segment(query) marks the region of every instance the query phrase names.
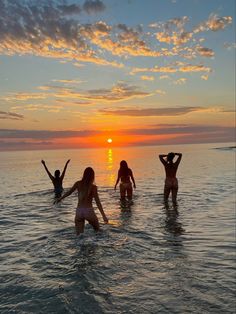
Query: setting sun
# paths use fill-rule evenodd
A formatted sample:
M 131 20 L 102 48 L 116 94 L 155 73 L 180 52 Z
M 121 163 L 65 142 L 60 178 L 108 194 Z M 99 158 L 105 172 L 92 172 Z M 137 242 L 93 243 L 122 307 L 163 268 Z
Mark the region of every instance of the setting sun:
M 108 143 L 112 143 L 112 139 L 110 138 L 108 138 L 107 141 Z

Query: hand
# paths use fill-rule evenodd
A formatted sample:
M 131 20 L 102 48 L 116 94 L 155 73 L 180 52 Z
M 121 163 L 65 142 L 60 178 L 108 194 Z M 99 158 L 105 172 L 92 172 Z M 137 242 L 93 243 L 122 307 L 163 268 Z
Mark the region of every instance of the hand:
M 114 186 L 114 190 L 116 190 L 116 186 Z
M 44 166 L 45 165 L 45 161 L 43 160 L 41 160 L 41 162 Z
M 136 185 L 135 184 L 133 185 L 134 189 L 136 189 Z
M 60 198 L 56 199 L 55 199 L 53 203 L 53 204 L 57 204 L 62 200 Z
M 71 161 L 69 160 L 71 159 L 67 160 L 66 164 L 67 164 Z
M 105 224 L 108 224 L 108 219 L 105 215 L 103 218 Z

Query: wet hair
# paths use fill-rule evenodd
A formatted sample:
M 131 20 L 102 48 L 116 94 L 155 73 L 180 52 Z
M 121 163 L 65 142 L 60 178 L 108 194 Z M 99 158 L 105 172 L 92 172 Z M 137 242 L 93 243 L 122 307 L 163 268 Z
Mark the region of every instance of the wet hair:
M 127 162 L 124 160 L 123 159 L 120 163 L 120 167 L 119 172 L 121 176 L 128 176 L 130 172 L 128 166 Z
M 90 194 L 91 190 L 95 177 L 95 173 L 93 169 L 94 168 L 88 167 L 84 170 L 83 176 L 80 182 L 80 187 L 79 196 L 80 200 L 84 199 L 85 198 Z
M 167 161 L 170 162 L 172 162 L 175 156 L 176 155 L 172 152 L 171 152 L 169 153 L 168 153 L 167 157 Z
M 60 170 L 55 170 L 55 173 L 54 174 L 56 178 L 59 178 L 60 176 Z

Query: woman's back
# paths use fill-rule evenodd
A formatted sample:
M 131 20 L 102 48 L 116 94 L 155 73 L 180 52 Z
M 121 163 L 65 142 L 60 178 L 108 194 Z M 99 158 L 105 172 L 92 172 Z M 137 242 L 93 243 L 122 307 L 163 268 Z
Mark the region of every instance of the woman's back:
M 97 188 L 96 185 L 92 184 L 91 184 L 88 186 L 84 186 L 82 180 L 80 181 L 78 181 L 78 188 L 77 186 L 78 194 L 78 208 L 83 208 L 81 207 L 90 208 L 92 207 L 92 202 L 94 195 L 95 197 L 95 192 Z
M 131 168 L 130 170 L 129 168 L 124 170 L 122 169 L 119 170 L 119 174 L 121 182 L 126 183 L 132 182 L 130 181 L 130 177 L 132 174 Z

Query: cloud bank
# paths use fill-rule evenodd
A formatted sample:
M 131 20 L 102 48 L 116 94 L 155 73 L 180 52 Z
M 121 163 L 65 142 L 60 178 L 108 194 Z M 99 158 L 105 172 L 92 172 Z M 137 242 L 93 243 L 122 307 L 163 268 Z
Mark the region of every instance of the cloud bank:
M 215 32 L 223 30 L 232 24 L 232 17 L 228 16 L 219 17 L 215 14 L 211 14 L 208 19 L 195 26 L 191 29 L 188 25 L 190 18 L 186 16 L 175 18 L 164 22 L 160 21 L 154 22 L 149 25 L 138 25 L 133 27 L 120 23 L 110 25 L 98 18 L 96 22 L 80 23 L 81 18 L 90 15 L 98 16 L 106 10 L 105 4 L 100 0 L 86 0 L 82 5 L 65 0 L 45 1 L 1 0 L 0 5 L 0 53 L 4 55 L 34 55 L 48 58 L 63 59 L 74 62 L 87 62 L 105 66 L 123 67 L 123 63 L 118 61 L 113 57 L 135 57 L 139 56 L 152 57 L 169 57 L 180 56 L 184 58 L 195 58 L 199 56 L 208 58 L 214 56 L 214 52 L 211 48 L 201 46 L 200 39 L 195 38 L 198 34 L 211 31 Z M 104 58 L 105 52 L 109 53 Z

